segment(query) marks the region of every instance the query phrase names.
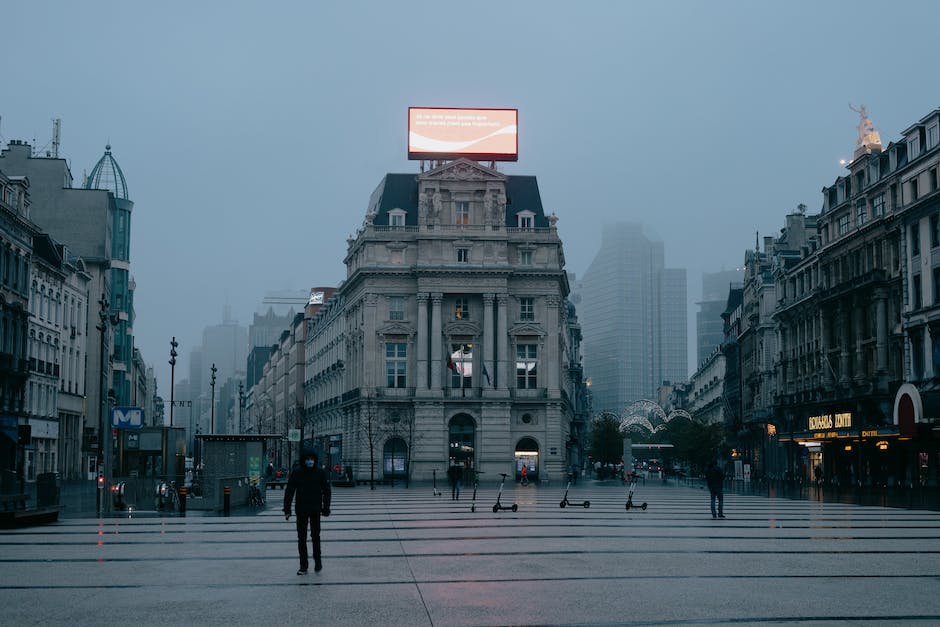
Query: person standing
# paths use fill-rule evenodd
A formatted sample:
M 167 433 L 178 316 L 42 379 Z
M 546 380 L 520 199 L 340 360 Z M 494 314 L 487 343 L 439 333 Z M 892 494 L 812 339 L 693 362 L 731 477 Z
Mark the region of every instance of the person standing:
M 527 465 L 523 464 L 521 468 L 521 485 L 528 485 L 528 476 Z
M 713 518 L 725 518 L 723 511 L 723 489 L 724 473 L 714 460 L 706 471 L 705 475 L 706 481 L 710 494 L 710 501 L 711 511 Z M 717 501 L 717 511 L 716 508 L 716 499 Z
M 453 464 L 448 470 L 448 475 L 449 481 L 452 491 L 452 500 L 459 500 L 459 496 L 463 472 L 461 466 L 457 464 Z
M 320 531 L 320 516 L 330 516 L 331 488 L 325 472 L 319 467 L 317 453 L 306 448 L 302 453 L 302 464 L 298 465 L 290 474 L 285 492 L 283 511 L 287 520 L 291 517 L 292 502 L 296 494 L 295 513 L 300 567 L 296 574 L 306 576 L 309 564 L 307 546 L 307 533 L 309 527 L 313 547 L 314 569 L 317 573 L 322 570 Z

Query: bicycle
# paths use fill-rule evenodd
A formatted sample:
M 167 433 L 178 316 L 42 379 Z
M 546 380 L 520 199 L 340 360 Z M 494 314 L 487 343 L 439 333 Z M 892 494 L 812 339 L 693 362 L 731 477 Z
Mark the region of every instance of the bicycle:
M 257 485 L 251 485 L 249 488 L 249 495 L 248 502 L 249 506 L 254 507 L 260 507 L 265 505 L 265 499 L 263 494 L 260 489 Z

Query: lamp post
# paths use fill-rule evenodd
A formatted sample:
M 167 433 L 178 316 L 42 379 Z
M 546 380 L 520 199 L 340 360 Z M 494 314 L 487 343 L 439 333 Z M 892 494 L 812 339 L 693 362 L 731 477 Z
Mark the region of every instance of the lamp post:
M 211 389 L 211 411 L 210 434 L 214 434 L 214 425 L 215 403 L 214 405 L 215 394 L 216 374 L 217 370 L 216 365 L 213 363 L 210 369 L 211 371 L 211 377 L 210 381 Z
M 244 384 L 241 382 L 239 382 L 238 386 L 239 404 L 238 419 L 239 433 L 243 433 L 244 428 Z
M 171 390 L 170 413 L 170 426 L 174 427 L 174 403 L 175 381 L 175 372 L 176 358 L 178 354 L 176 350 L 178 344 L 173 336 L 170 343 L 171 347 L 169 364 L 171 365 Z
M 110 480 L 112 473 L 112 438 L 110 421 L 108 417 L 110 413 L 107 409 L 108 398 L 107 373 L 106 369 L 107 357 L 107 338 L 106 334 L 112 321 L 110 314 L 110 304 L 103 293 L 99 301 L 99 317 L 100 323 L 95 328 L 99 331 L 100 345 L 99 391 L 100 395 L 99 402 L 99 456 L 102 468 L 102 480 L 98 482 L 97 490 L 99 515 L 110 510 Z

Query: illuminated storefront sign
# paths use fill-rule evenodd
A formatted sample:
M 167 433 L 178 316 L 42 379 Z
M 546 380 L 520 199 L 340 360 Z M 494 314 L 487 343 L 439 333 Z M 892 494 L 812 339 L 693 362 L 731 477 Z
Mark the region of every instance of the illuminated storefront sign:
M 813 431 L 820 431 L 832 429 L 852 428 L 852 416 L 851 412 L 838 413 L 810 416 L 808 419 L 808 430 Z

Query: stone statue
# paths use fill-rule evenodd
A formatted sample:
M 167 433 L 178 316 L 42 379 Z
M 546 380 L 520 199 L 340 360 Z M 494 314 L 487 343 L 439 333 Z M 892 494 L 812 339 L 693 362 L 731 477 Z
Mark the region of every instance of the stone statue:
M 489 224 L 500 224 L 498 202 L 495 193 L 485 196 L 484 203 L 485 213 L 486 219 Z
M 437 222 L 441 215 L 443 209 L 442 200 L 442 196 L 439 190 L 436 190 L 433 195 L 432 200 L 432 207 L 429 213 L 429 218 L 435 222 Z
M 427 212 L 429 208 L 429 195 L 427 192 L 419 197 L 419 202 L 418 206 L 419 210 L 419 215 L 424 216 Z
M 867 107 L 863 104 L 858 109 L 849 104 L 849 108 L 860 115 L 860 120 L 857 126 L 857 131 L 858 135 L 856 145 L 856 157 L 874 147 L 881 148 L 881 144 L 880 135 L 874 126 L 872 120 L 868 117 Z

